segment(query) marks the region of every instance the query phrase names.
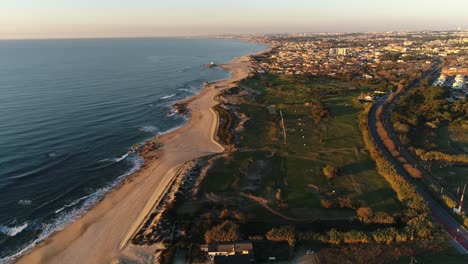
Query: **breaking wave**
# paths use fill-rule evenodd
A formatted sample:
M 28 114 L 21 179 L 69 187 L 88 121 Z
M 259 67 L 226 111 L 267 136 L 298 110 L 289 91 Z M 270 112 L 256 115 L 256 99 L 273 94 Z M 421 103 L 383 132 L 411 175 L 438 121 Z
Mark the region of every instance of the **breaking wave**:
M 129 153 L 127 153 L 121 156 L 122 157 L 114 158 L 113 161 L 115 162 L 119 162 L 125 159 L 129 156 Z
M 91 194 L 80 198 L 69 204 L 55 211 L 57 217 L 51 223 L 43 223 L 39 225 L 40 232 L 38 236 L 34 241 L 27 245 L 12 255 L 0 259 L 0 263 L 7 263 L 12 261 L 28 251 L 55 232 L 63 229 L 81 216 L 90 209 L 98 202 L 102 200 L 106 194 L 114 188 L 122 183 L 124 179 L 141 168 L 144 163 L 143 159 L 137 156 L 132 158 L 133 165 L 131 169 L 125 173 L 121 175 L 110 184 L 97 190 Z M 0 232 L 10 236 L 16 235 L 28 227 L 27 223 L 23 224 L 24 225 L 14 227 L 0 226 Z M 73 208 L 69 211 L 65 211 L 66 208 Z M 75 206 L 81 203 L 82 202 L 80 206 Z
M 8 227 L 10 226 L 0 226 L 0 233 L 2 233 L 10 237 L 15 236 L 21 232 L 29 226 L 27 225 L 29 224 L 25 223 L 24 224 L 16 226 Z
M 166 100 L 173 97 L 177 95 L 178 94 L 173 94 L 169 95 L 160 97 L 160 99 L 165 100 Z

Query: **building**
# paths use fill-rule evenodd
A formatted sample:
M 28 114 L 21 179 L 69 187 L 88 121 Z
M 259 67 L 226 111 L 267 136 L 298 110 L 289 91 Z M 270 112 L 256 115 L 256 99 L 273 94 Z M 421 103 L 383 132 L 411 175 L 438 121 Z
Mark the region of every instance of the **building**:
M 228 262 L 234 260 L 247 259 L 249 262 L 254 261 L 253 246 L 252 242 L 248 241 L 236 241 L 234 242 L 222 242 L 206 244 L 201 245 L 200 249 L 207 253 L 209 259 L 214 259 L 216 263 L 242 263 L 240 262 Z M 225 257 L 241 256 L 243 255 L 247 257 L 243 257 L 227 258 Z M 219 258 L 220 256 L 225 258 Z M 217 258 L 219 262 L 216 262 Z
M 346 48 L 330 48 L 329 51 L 329 55 L 334 56 L 343 55 L 341 56 L 346 56 L 348 52 L 348 49 Z
M 446 82 L 446 76 L 443 74 L 441 74 L 437 80 L 433 83 L 433 86 L 443 86 Z
M 459 74 L 457 75 L 456 76 L 454 80 L 454 84 L 453 82 L 452 87 L 454 89 L 461 89 L 465 88 L 465 79 L 463 75 Z

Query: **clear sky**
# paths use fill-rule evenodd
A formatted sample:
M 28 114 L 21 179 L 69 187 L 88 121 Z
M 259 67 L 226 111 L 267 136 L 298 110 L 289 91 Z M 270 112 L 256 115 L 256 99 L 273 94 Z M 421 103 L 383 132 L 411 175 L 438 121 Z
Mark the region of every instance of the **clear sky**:
M 101 37 L 178 36 L 242 33 L 313 32 L 350 32 L 429 29 L 440 30 L 462 28 L 468 28 L 468 0 L 309 0 L 139 0 L 0 0 L 0 39 L 11 38 Z

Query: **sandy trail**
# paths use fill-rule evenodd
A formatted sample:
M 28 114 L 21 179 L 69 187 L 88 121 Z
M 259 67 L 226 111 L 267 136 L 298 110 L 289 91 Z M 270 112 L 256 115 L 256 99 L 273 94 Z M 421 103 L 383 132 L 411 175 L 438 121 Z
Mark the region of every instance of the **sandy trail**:
M 82 217 L 64 229 L 54 234 L 42 242 L 26 255 L 18 259 L 17 263 L 110 263 L 123 256 L 132 256 L 134 252 L 143 248 L 132 245 L 128 242 L 141 223 L 151 210 L 181 165 L 190 160 L 203 156 L 221 152 L 225 149 L 213 139 L 216 130 L 218 118 L 212 107 L 217 104 L 213 99 L 221 90 L 228 87 L 231 83 L 247 77 L 251 69 L 251 64 L 247 55 L 235 59 L 222 66 L 232 72 L 231 77 L 204 88 L 199 94 L 184 101 L 191 112 L 191 118 L 186 125 L 170 133 L 160 137 L 158 141 L 164 144 L 163 149 L 158 153 L 159 159 L 149 161 L 143 169 L 131 176 L 127 182 L 109 193 L 104 199 Z M 151 252 L 153 248 L 149 247 L 146 252 Z

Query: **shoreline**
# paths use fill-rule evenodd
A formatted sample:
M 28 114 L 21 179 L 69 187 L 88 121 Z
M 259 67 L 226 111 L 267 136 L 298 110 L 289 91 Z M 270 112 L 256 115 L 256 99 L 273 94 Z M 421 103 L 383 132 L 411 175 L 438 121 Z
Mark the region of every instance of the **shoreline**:
M 272 47 L 268 47 L 263 50 L 255 53 L 238 57 L 225 64 L 219 65 L 224 69 L 230 71 L 230 76 L 205 86 L 195 95 L 177 102 L 181 104 L 186 104 L 190 114 L 189 120 L 179 127 L 161 136 L 154 138 L 148 141 L 163 143 L 162 149 L 147 154 L 145 165 L 138 171 L 128 176 L 123 183 L 112 190 L 99 202 L 83 215 L 63 229 L 54 233 L 39 243 L 24 255 L 18 257 L 15 263 L 107 263 L 116 262 L 119 258 L 132 259 L 145 255 L 149 257 L 154 252 L 155 246 L 134 246 L 129 242 L 154 207 L 165 194 L 167 188 L 185 163 L 204 156 L 221 153 L 225 148 L 215 138 L 218 127 L 218 115 L 213 107 L 219 103 L 214 99 L 217 94 L 227 88 L 233 83 L 248 77 L 252 68 L 250 56 L 267 52 Z

